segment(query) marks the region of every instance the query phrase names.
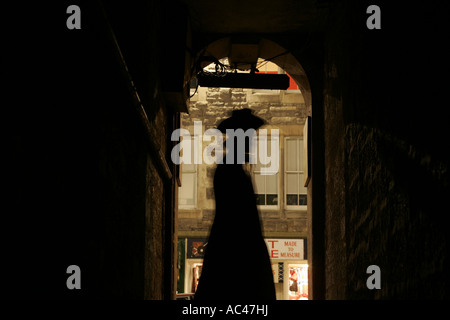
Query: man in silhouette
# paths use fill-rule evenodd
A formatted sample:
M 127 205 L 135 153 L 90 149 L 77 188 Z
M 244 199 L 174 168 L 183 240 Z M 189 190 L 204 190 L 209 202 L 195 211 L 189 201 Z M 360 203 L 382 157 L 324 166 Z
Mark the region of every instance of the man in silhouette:
M 202 272 L 194 300 L 275 300 L 276 298 L 270 259 L 265 242 L 262 235 L 260 219 L 258 211 L 251 177 L 247 174 L 239 160 L 238 150 L 236 140 L 234 146 L 234 157 L 223 157 L 223 164 L 218 164 L 214 177 L 214 186 L 216 206 L 216 214 L 205 251 Z M 233 110 L 232 116 L 219 123 L 218 129 L 223 133 L 228 129 L 257 129 L 264 124 L 264 120 L 252 114 L 250 109 Z M 245 143 L 246 156 L 244 162 L 248 162 L 248 156 L 251 141 Z

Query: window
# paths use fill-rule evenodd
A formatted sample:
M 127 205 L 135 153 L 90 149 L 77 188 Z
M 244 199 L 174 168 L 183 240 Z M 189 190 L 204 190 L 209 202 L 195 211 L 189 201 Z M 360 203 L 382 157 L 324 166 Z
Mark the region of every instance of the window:
M 263 138 L 266 140 L 267 152 L 267 156 L 265 159 L 261 159 L 261 153 L 259 153 L 259 161 L 253 165 L 252 171 L 254 179 L 254 186 L 257 205 L 262 206 L 267 209 L 274 209 L 278 208 L 279 200 L 279 173 L 271 174 L 264 174 L 262 168 L 268 168 L 269 166 L 268 161 L 275 161 L 273 157 L 278 157 L 279 150 L 272 150 L 272 139 L 275 147 L 279 148 L 279 144 L 277 138 L 271 137 L 273 138 Z M 259 145 L 259 140 L 254 142 Z M 261 164 L 266 163 L 268 164 Z
M 304 185 L 303 152 L 303 139 L 300 137 L 287 137 L 285 140 L 285 203 L 287 208 L 306 209 L 307 201 L 307 189 Z
M 182 136 L 181 147 L 183 151 L 187 149 L 191 150 L 190 154 L 191 158 L 190 164 L 186 163 L 181 163 L 181 187 L 179 188 L 178 201 L 180 209 L 191 209 L 196 208 L 197 202 L 197 166 L 194 162 L 194 143 L 198 143 L 198 136 L 190 137 L 192 136 Z
M 260 171 L 254 171 L 255 189 L 257 205 L 268 206 L 278 206 L 278 174 L 272 175 L 262 175 Z

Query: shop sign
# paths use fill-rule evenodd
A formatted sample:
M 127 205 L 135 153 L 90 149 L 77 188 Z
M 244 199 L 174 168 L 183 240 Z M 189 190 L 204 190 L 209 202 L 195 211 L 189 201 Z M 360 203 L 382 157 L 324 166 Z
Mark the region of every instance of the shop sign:
M 271 259 L 290 260 L 304 260 L 304 239 L 265 239 L 266 244 L 268 249 L 269 255 Z

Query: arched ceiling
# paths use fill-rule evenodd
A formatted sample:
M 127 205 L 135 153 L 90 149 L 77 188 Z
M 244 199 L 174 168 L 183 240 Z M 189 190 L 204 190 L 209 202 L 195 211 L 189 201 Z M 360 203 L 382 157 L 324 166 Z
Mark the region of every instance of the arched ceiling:
M 321 28 L 324 21 L 324 13 L 329 1 L 307 0 L 220 0 L 216 1 L 206 0 L 181 0 L 187 5 L 193 29 L 196 32 L 207 34 L 237 34 L 241 33 L 260 34 L 288 33 L 311 32 L 317 31 Z

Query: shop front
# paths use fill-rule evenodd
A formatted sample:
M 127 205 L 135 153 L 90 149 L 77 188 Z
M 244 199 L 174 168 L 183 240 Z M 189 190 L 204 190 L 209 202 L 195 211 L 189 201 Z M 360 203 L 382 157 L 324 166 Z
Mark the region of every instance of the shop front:
M 305 239 L 265 239 L 272 265 L 272 269 L 274 273 L 274 279 L 277 297 L 277 300 L 304 300 L 308 299 L 308 266 L 306 258 L 306 243 Z
M 308 299 L 308 267 L 306 253 L 306 239 L 265 239 L 269 254 L 271 259 L 277 298 L 277 300 L 303 300 Z M 195 293 L 201 273 L 204 255 L 204 251 L 207 245 L 207 239 L 201 238 L 180 238 L 178 241 L 178 281 L 177 292 L 179 295 L 184 294 Z M 249 278 L 251 275 L 251 270 L 249 270 Z
M 207 239 L 201 238 L 180 238 L 178 241 L 178 273 L 177 294 L 188 293 L 195 293 L 201 273 L 203 263 L 204 251 Z

